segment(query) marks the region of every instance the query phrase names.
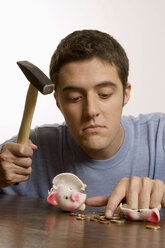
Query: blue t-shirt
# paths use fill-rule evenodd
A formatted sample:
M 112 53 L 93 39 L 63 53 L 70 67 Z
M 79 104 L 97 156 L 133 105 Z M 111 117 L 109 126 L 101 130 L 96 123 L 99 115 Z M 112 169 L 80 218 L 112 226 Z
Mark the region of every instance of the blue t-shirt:
M 135 176 L 144 177 L 148 177 L 152 179 L 160 179 L 165 181 L 165 114 L 155 113 L 156 114 L 140 115 L 138 117 L 126 116 L 122 117 L 121 122 L 125 131 L 125 135 L 123 143 L 118 152 L 112 157 L 106 160 L 95 160 L 88 157 L 77 143 L 73 139 L 65 123 L 61 125 L 45 125 L 41 127 L 38 127 L 31 131 L 30 139 L 38 146 L 38 150 L 34 152 L 32 159 L 32 173 L 27 181 L 19 184 L 0 189 L 2 193 L 14 195 L 23 195 L 27 196 L 47 198 L 48 191 L 52 186 L 52 180 L 55 175 L 64 172 L 68 172 L 76 174 L 87 186 L 85 193 L 90 197 L 98 195 L 110 195 L 117 182 L 123 177 L 130 177 Z M 15 137 L 12 141 L 16 140 Z

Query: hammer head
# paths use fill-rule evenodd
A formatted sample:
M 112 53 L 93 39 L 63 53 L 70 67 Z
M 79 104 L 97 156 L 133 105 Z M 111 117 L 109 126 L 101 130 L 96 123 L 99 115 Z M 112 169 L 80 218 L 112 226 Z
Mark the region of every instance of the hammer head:
M 54 89 L 54 85 L 52 81 L 37 67 L 31 63 L 27 61 L 18 61 L 17 63 L 20 68 L 26 77 L 34 87 L 38 89 L 41 93 L 45 95 L 48 94 L 52 93 Z

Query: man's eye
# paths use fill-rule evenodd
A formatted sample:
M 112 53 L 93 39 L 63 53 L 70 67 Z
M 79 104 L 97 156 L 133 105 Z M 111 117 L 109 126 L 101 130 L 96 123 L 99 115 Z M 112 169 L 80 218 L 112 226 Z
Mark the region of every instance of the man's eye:
M 101 94 L 99 94 L 100 98 L 105 99 L 109 98 L 112 94 L 108 93 L 110 94 L 99 93 Z
M 75 97 L 70 97 L 67 99 L 71 102 L 75 103 L 81 100 L 82 98 L 82 96 L 79 96 Z

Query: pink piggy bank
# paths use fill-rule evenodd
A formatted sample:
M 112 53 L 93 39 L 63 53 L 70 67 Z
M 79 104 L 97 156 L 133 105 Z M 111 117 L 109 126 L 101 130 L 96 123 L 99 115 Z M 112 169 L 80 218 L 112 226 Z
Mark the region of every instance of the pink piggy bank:
M 81 181 L 78 177 L 71 173 L 62 173 L 58 175 L 53 179 L 53 186 L 49 192 L 48 193 L 47 202 L 53 205 L 54 205 L 59 208 L 66 211 L 79 210 L 84 211 L 86 206 L 85 207 L 86 194 L 82 193 L 81 194 L 81 190 L 85 190 L 86 185 Z
M 160 218 L 159 209 L 160 211 L 161 206 L 156 207 L 158 208 L 150 209 L 130 209 L 128 205 L 127 204 L 123 204 L 121 203 L 118 208 L 117 210 L 118 210 L 119 215 L 123 215 L 129 220 L 137 221 L 138 220 L 146 220 L 150 222 L 156 223 L 159 222 Z

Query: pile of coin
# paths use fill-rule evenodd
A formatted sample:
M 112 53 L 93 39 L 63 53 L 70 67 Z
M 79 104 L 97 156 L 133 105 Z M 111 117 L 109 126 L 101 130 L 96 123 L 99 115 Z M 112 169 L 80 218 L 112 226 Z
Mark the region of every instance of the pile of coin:
M 82 214 L 74 212 L 73 212 L 68 215 L 73 216 L 75 216 L 77 220 L 82 221 L 87 221 L 85 220 L 96 222 L 103 224 L 115 223 L 116 224 L 124 224 L 127 220 L 123 217 L 125 216 L 120 216 L 119 214 L 115 214 L 111 217 L 109 218 L 105 217 L 104 213 L 94 213 Z M 155 230 L 159 230 L 160 228 L 161 227 L 157 224 L 153 223 L 149 223 L 144 226 L 148 229 Z
M 116 214 L 113 216 L 109 218 L 106 218 L 104 214 L 97 213 L 87 214 L 86 215 L 77 213 L 72 213 L 70 215 L 72 216 L 76 216 L 76 219 L 79 220 L 84 221 L 82 220 L 87 220 L 100 223 L 104 224 L 108 224 L 112 222 L 113 223 L 122 224 L 126 222 L 125 218 L 121 217 L 120 216 Z

